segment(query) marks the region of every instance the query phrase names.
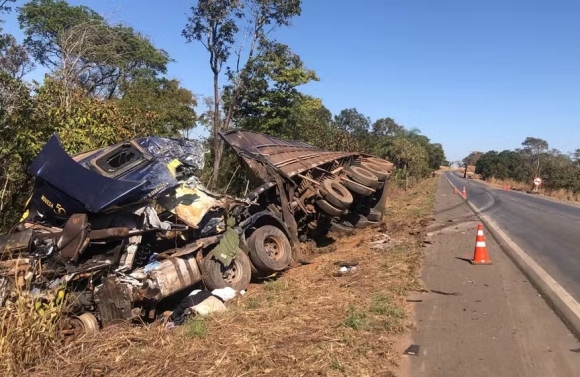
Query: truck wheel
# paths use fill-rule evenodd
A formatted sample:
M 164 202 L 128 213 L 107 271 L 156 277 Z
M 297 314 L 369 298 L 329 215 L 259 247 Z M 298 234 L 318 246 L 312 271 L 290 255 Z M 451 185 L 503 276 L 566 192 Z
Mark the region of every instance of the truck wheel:
M 365 229 L 368 224 L 368 219 L 364 216 L 360 214 L 349 214 L 349 215 L 344 217 L 344 218 L 348 223 L 352 224 L 354 228 L 359 229 Z
M 357 194 L 359 194 L 365 196 L 369 196 L 373 194 L 374 193 L 373 189 L 356 182 L 349 180 L 345 180 L 344 183 L 345 187 Z
M 214 258 L 211 253 L 207 255 L 202 259 L 201 268 L 203 275 L 203 280 L 206 286 L 210 291 L 216 289 L 230 287 L 239 292 L 239 291 L 247 289 L 251 279 L 251 266 L 249 258 L 239 247 L 236 252 L 235 258 L 229 266 L 225 266 L 219 261 Z
M 259 272 L 266 273 L 270 273 L 283 271 L 289 266 L 292 253 L 290 242 L 284 233 L 279 229 L 274 226 L 266 225 L 255 230 L 248 240 L 248 244 L 250 251 L 250 258 L 252 263 Z
M 365 168 L 358 166 L 352 166 L 347 169 L 347 176 L 354 181 L 364 185 L 372 188 L 376 188 L 379 184 L 378 177 Z
M 337 208 L 332 205 L 325 200 L 321 199 L 316 201 L 317 206 L 324 212 L 329 215 L 332 216 L 339 216 L 343 214 L 345 210 Z
M 333 221 L 331 225 L 331 231 L 334 233 L 340 234 L 348 236 L 352 235 L 354 232 L 354 228 L 347 223 L 342 223 L 344 224 L 338 223 Z
M 379 181 L 384 181 L 389 176 L 389 172 L 386 170 L 384 166 L 377 164 L 364 161 L 366 162 L 361 162 L 361 166 L 373 174 L 377 177 Z
M 373 222 L 377 222 L 380 221 L 381 217 L 381 213 L 380 211 L 373 208 L 369 211 L 371 212 L 366 216 L 368 220 L 369 221 Z
M 352 195 L 347 188 L 342 185 L 339 181 L 331 179 L 327 179 L 322 182 L 320 190 L 323 196 L 329 203 L 338 208 L 345 209 L 349 207 L 353 203 L 353 199 Z
M 390 172 L 394 169 L 394 164 L 391 162 L 384 159 L 378 158 L 372 157 L 374 158 L 368 158 L 366 159 L 367 161 L 383 167 L 383 170 L 386 171 Z

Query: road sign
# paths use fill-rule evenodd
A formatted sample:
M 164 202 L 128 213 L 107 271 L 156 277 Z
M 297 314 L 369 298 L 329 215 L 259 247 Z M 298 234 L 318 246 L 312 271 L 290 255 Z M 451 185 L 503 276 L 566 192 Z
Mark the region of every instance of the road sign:
M 542 181 L 541 178 L 537 177 L 534 180 L 534 185 L 537 186 L 541 185 Z

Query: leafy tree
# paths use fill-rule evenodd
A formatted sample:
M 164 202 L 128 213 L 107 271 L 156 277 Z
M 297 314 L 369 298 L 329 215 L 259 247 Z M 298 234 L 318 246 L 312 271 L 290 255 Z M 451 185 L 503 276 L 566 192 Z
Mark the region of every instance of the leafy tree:
M 30 60 L 27 50 L 22 45 L 18 44 L 15 38 L 11 35 L 5 34 L 0 34 L 0 71 L 10 76 L 11 77 L 19 80 L 33 68 L 33 64 Z
M 251 73 L 255 61 L 260 59 L 269 49 L 264 47 L 270 46 L 270 34 L 277 27 L 290 25 L 290 19 L 301 14 L 301 0 L 248 0 L 243 2 L 235 0 L 198 0 L 197 6 L 192 7 L 188 22 L 182 34 L 189 42 L 198 41 L 205 47 L 210 56 L 210 65 L 214 78 L 214 104 L 212 129 L 213 157 L 213 170 L 209 185 L 214 187 L 218 177 L 220 164 L 223 151 L 223 145 L 218 135 L 218 131 L 229 129 L 236 108 L 243 99 L 243 93 L 246 85 L 251 81 Z M 227 68 L 227 74 L 231 88 L 228 99 L 228 104 L 223 122 L 220 120 L 219 103 L 219 74 L 223 66 L 229 60 L 235 40 L 242 39 L 249 42 L 249 47 L 245 50 L 245 43 L 240 41 L 238 50 L 234 51 L 236 57 L 235 64 Z M 248 51 L 244 59 L 243 51 Z
M 179 81 L 163 78 L 143 77 L 134 80 L 121 86 L 123 96 L 119 103 L 121 112 L 130 117 L 132 123 L 137 126 L 149 124 L 151 133 L 165 133 L 173 135 L 177 135 L 179 131 L 185 131 L 194 127 L 197 119 L 195 108 L 197 101 L 195 95 L 190 91 L 180 86 Z
M 4 13 L 8 13 L 12 10 L 11 5 L 13 2 L 14 4 L 16 0 L 0 0 L 0 15 Z M 5 21 L 1 19 L 0 20 L 0 24 L 1 24 Z M 2 31 L 1 28 L 0 31 Z
M 335 116 L 333 122 L 336 127 L 352 134 L 358 137 L 365 137 L 368 135 L 371 122 L 370 118 L 358 112 L 356 108 L 351 108 L 342 110 L 339 114 Z
M 237 22 L 243 15 L 241 2 L 234 0 L 199 0 L 197 6 L 191 7 L 191 14 L 188 18 L 188 22 L 182 32 L 188 42 L 199 41 L 209 53 L 209 62 L 213 77 L 213 99 L 212 124 L 213 160 L 213 170 L 210 185 L 215 186 L 221 160 L 223 145 L 218 133 L 222 128 L 219 105 L 219 76 L 223 66 L 230 57 L 232 47 L 239 29 Z
M 260 47 L 262 54 L 260 58 L 248 63 L 245 74 L 245 83 L 241 91 L 240 101 L 230 105 L 234 108 L 232 119 L 236 127 L 281 136 L 289 134 L 290 130 L 293 126 L 289 118 L 297 107 L 310 105 L 309 98 L 298 91 L 297 87 L 314 80 L 319 80 L 314 71 L 307 69 L 299 56 L 293 53 L 287 45 L 262 41 L 268 44 Z M 229 107 L 234 88 L 231 84 L 225 87 L 224 94 L 225 107 Z
M 72 91 L 75 85 L 80 85 L 92 95 L 112 98 L 116 95 L 121 84 L 129 81 L 142 74 L 157 74 L 166 72 L 166 66 L 170 60 L 166 52 L 156 48 L 143 36 L 132 28 L 120 25 L 112 26 L 99 14 L 86 6 L 72 6 L 63 0 L 31 0 L 20 8 L 18 20 L 26 36 L 24 44 L 38 62 L 60 76 L 65 86 L 65 91 Z
M 428 144 L 427 150 L 429 157 L 429 167 L 434 170 L 438 170 L 442 166 L 448 166 L 449 162 L 446 159 L 443 147 L 440 143 Z
M 463 165 L 464 167 L 468 165 L 476 165 L 479 159 L 484 154 L 481 152 L 477 151 L 473 151 L 466 157 L 462 160 Z
M 518 150 L 521 153 L 526 156 L 529 167 L 533 172 L 533 174 L 538 175 L 540 174 L 540 163 L 543 154 L 544 154 L 548 151 L 549 147 L 548 143 L 545 140 L 533 137 L 527 137 L 522 143 L 523 148 Z
M 372 125 L 372 130 L 371 132 L 374 138 L 375 137 L 395 136 L 404 134 L 405 130 L 404 128 L 396 123 L 393 118 L 388 117 L 386 118 L 381 118 L 375 121 Z

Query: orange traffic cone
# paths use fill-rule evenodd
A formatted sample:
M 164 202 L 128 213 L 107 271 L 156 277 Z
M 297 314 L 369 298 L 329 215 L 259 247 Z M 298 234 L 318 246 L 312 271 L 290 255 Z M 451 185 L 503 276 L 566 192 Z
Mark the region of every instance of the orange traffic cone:
M 453 193 L 456 194 L 458 193 L 458 191 L 455 185 L 454 187 L 453 185 L 454 191 Z
M 462 195 L 465 199 L 467 194 L 466 193 L 465 185 L 463 188 Z
M 479 264 L 483 265 L 492 264 L 491 260 L 489 259 L 487 250 L 485 242 L 485 238 L 483 232 L 483 226 L 480 224 L 478 224 L 477 229 L 476 245 L 475 246 L 474 257 L 471 263 L 480 265 Z

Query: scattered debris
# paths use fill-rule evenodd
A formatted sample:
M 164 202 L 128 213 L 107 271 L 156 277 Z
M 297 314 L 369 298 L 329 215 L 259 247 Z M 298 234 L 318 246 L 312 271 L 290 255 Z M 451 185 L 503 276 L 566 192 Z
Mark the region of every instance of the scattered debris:
M 237 292 L 230 287 L 211 290 L 194 290 L 185 298 L 180 303 L 169 316 L 169 328 L 183 324 L 188 317 L 192 315 L 199 315 L 204 316 L 214 312 L 222 312 L 228 310 L 224 304 L 224 303 L 232 299 L 236 296 Z
M 419 356 L 419 353 L 420 345 L 412 344 L 414 345 L 410 345 L 403 353 L 403 354 L 410 355 Z
M 357 261 L 339 261 L 334 264 L 337 265 L 341 267 L 349 267 L 358 266 L 359 264 L 359 262 Z

